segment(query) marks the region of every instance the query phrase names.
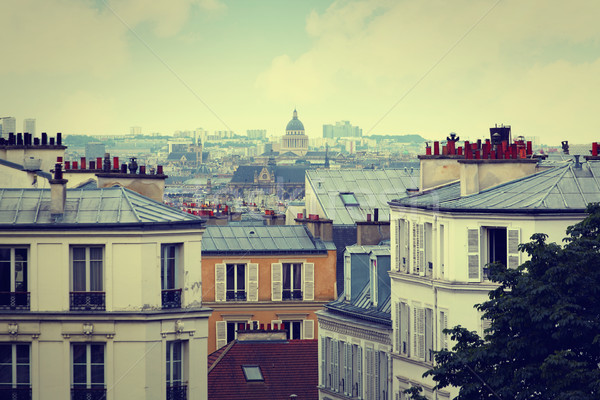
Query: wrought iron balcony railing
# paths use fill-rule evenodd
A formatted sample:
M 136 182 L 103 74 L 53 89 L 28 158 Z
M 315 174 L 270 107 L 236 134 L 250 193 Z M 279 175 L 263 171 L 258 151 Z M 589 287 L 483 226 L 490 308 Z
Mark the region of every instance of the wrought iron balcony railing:
M 0 310 L 30 310 L 30 292 L 0 292 Z
M 167 400 L 187 400 L 187 385 L 181 385 L 177 386 L 168 386 L 167 389 L 167 397 L 166 395 Z
M 168 309 L 181 308 L 181 297 L 182 289 L 162 289 L 162 309 Z
M 246 293 L 245 291 L 237 290 L 239 291 L 233 290 L 227 290 L 226 295 L 226 300 L 229 301 L 246 301 L 247 297 L 246 298 Z
M 285 300 L 301 300 L 303 299 L 303 295 L 301 290 L 297 289 L 293 290 L 287 289 L 283 289 L 282 294 L 282 299 Z
M 105 292 L 93 291 L 95 292 L 70 292 L 70 311 L 105 311 Z
M 0 399 L 15 400 L 32 400 L 32 389 L 28 386 L 26 387 L 10 388 L 6 388 L 0 387 Z
M 106 400 L 106 388 L 83 388 L 75 387 L 71 389 L 71 400 Z

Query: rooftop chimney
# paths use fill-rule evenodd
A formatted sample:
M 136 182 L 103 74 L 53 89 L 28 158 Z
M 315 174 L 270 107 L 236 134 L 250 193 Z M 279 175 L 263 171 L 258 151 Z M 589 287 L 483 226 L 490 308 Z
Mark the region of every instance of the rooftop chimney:
M 59 216 L 63 214 L 65 209 L 66 195 L 66 186 L 67 180 L 63 178 L 63 173 L 61 164 L 56 163 L 53 171 L 54 173 L 54 178 L 49 180 L 51 192 L 51 215 L 55 216 Z

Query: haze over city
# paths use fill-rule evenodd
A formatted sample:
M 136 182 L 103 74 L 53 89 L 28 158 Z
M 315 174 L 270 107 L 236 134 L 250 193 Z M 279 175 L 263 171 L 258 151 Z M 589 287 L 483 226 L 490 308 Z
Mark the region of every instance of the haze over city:
M 184 129 L 231 130 L 242 133 L 249 129 L 267 129 L 269 135 L 282 135 L 295 107 L 310 137 L 321 136 L 322 125 L 348 119 L 369 134 L 420 134 L 426 138 L 441 138 L 453 131 L 465 138 L 483 136 L 493 123 L 511 124 L 515 135 L 539 136 L 542 142 L 557 143 L 566 139 L 575 144 L 594 140 L 593 111 L 600 97 L 600 31 L 596 22 L 600 4 L 586 1 L 419 1 L 221 1 L 217 0 L 155 1 L 126 0 L 116 1 L 25 0 L 1 2 L 2 47 L 0 117 L 15 116 L 19 127 L 23 118 L 36 118 L 38 132 L 99 135 L 128 133 L 131 126 L 141 126 L 144 133 L 158 132 L 168 134 Z

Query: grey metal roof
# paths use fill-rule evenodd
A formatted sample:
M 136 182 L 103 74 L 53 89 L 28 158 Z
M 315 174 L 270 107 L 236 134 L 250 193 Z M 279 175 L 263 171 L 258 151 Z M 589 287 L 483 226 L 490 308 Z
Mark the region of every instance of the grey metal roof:
M 349 314 L 354 317 L 379 323 L 391 326 L 391 296 L 386 297 L 385 301 L 376 307 L 372 307 L 370 291 L 370 285 L 367 283 L 363 288 L 360 293 L 354 301 L 350 302 L 345 301 L 345 295 L 343 294 L 335 301 L 325 304 L 326 308 L 332 311 L 345 314 Z
M 0 225 L 9 225 L 48 224 L 61 226 L 67 224 L 135 224 L 192 222 L 203 223 L 200 218 L 169 207 L 130 190 L 120 187 L 113 187 L 100 189 L 67 189 L 66 194 L 65 211 L 61 219 L 57 220 L 51 216 L 51 193 L 49 189 L 0 189 Z
M 202 251 L 205 255 L 215 254 L 284 253 L 324 253 L 328 250 L 336 250 L 332 242 L 323 242 L 313 237 L 303 225 L 284 225 L 282 226 L 208 226 L 203 236 Z
M 325 213 L 326 218 L 332 219 L 335 224 L 353 224 L 358 221 L 366 221 L 366 214 L 373 214 L 373 208 L 379 208 L 379 219 L 383 221 L 389 219 L 389 201 L 406 195 L 406 188 L 417 188 L 419 184 L 419 170 L 401 169 L 364 170 L 341 170 L 319 169 L 306 171 L 306 177 Z M 339 193 L 353 193 L 359 205 L 345 205 Z
M 589 202 L 600 202 L 600 162 L 590 161 L 583 164 L 581 168 L 575 168 L 573 163 L 553 168 L 522 178 L 505 183 L 469 196 L 460 197 L 460 183 L 454 183 L 428 193 L 396 200 L 392 204 L 415 207 L 453 211 L 475 212 L 479 210 L 486 211 L 509 212 L 583 212 Z

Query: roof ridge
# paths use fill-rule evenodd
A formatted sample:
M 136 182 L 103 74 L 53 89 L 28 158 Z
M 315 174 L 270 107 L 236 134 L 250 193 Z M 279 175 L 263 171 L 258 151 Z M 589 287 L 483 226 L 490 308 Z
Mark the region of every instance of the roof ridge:
M 222 359 L 229 351 L 237 341 L 238 340 L 232 340 L 222 352 L 208 369 L 207 374 L 208 375 L 217 365 Z

